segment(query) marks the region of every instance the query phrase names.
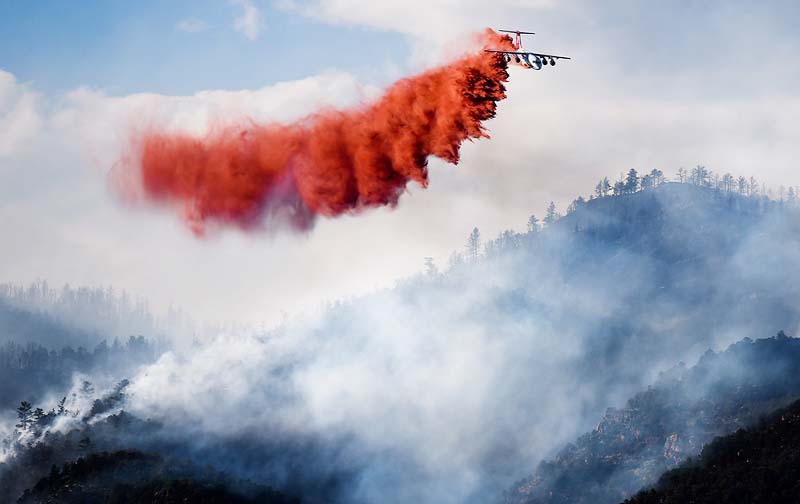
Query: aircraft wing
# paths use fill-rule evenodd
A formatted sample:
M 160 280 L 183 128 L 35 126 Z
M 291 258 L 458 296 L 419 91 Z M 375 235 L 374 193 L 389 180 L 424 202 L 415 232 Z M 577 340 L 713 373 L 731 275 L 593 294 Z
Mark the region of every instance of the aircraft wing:
M 485 52 L 496 53 L 521 56 L 527 55 L 532 56 L 537 56 L 541 58 L 556 59 L 561 59 L 570 60 L 571 57 L 552 55 L 541 53 L 532 52 L 526 51 L 522 52 L 518 51 L 492 50 L 487 49 Z

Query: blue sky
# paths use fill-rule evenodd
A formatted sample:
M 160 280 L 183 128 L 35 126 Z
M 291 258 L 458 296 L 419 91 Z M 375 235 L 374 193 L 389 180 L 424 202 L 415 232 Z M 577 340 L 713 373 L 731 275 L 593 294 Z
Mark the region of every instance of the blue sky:
M 200 0 L 193 2 L 145 0 L 135 2 L 90 0 L 77 2 L 58 0 L 6 0 L 0 3 L 0 67 L 16 76 L 19 81 L 32 83 L 36 89 L 51 93 L 63 92 L 82 86 L 100 88 L 113 95 L 141 92 L 155 92 L 165 94 L 188 94 L 207 89 L 253 89 L 276 82 L 302 78 L 334 68 L 343 69 L 381 85 L 380 71 L 390 61 L 399 66 L 407 59 L 408 49 L 401 35 L 363 27 L 324 24 L 264 3 L 258 4 L 263 20 L 263 29 L 253 41 L 234 29 L 234 17 L 239 14 L 240 7 L 221 0 Z M 200 32 L 189 32 L 179 29 L 179 23 L 187 20 L 206 24 Z
M 452 1 L 388 0 L 379 3 L 361 0 L 246 0 L 258 10 L 264 23 L 257 37 L 251 39 L 234 29 L 234 18 L 242 12 L 241 0 L 143 0 L 136 2 L 90 0 L 75 2 L 60 0 L 6 0 L 0 3 L 0 68 L 52 96 L 82 86 L 101 89 L 113 96 L 147 91 L 165 94 L 189 94 L 206 89 L 255 89 L 273 83 L 298 79 L 333 69 L 348 71 L 365 83 L 383 85 L 413 68 L 411 53 L 435 52 L 444 42 L 465 31 L 511 25 L 535 29 L 539 34 L 531 43 L 545 50 L 571 52 L 587 69 L 589 65 L 632 93 L 651 93 L 653 86 L 674 80 L 657 91 L 665 98 L 718 97 L 723 94 L 753 94 L 791 90 L 797 78 L 797 65 L 791 64 L 800 46 L 795 26 L 800 17 L 800 2 L 779 0 L 765 5 L 742 1 L 722 2 L 675 0 L 664 2 L 639 2 L 621 0 L 599 3 L 580 1 L 554 3 L 550 0 L 498 0 L 490 10 L 475 0 Z M 200 23 L 203 29 L 193 33 L 179 28 L 181 22 Z

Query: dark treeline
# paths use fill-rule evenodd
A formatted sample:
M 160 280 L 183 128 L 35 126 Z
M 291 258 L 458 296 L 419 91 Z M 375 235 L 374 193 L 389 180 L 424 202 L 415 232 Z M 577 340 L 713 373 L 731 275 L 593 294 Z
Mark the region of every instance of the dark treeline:
M 153 357 L 156 351 L 156 346 L 148 341 L 144 336 L 130 336 L 127 341 L 123 344 L 116 338 L 110 346 L 105 340 L 95 346 L 91 352 L 82 347 L 73 348 L 69 346 L 63 347 L 59 350 L 49 350 L 42 345 L 31 343 L 23 345 L 10 341 L 0 345 L 0 370 L 9 370 L 29 372 L 38 369 L 46 370 L 73 369 L 81 371 L 88 371 L 93 368 L 105 366 L 123 356 L 135 360 L 142 360 Z
M 144 301 L 131 298 L 128 294 L 109 288 L 74 288 L 67 286 L 57 290 L 42 281 L 25 287 L 0 283 L 0 410 L 6 410 L 23 400 L 36 402 L 50 393 L 59 394 L 69 387 L 75 373 L 92 374 L 101 373 L 123 378 L 135 367 L 152 361 L 166 349 L 164 333 Z M 179 317 L 177 312 L 171 312 L 173 317 Z
M 718 504 L 794 504 L 800 501 L 800 401 L 788 407 L 775 412 L 754 426 L 715 440 L 703 449 L 702 453 L 697 459 L 689 460 L 680 468 L 669 471 L 661 477 L 655 488 L 642 491 L 624 504 Z
M 48 476 L 42 479 L 19 499 L 19 504 L 42 504 L 56 502 L 64 504 L 84 504 L 88 502 L 102 502 L 108 504 L 150 504 L 156 502 L 163 504 L 204 503 L 231 504 L 299 504 L 300 500 L 289 498 L 274 490 L 249 484 L 244 490 L 242 483 L 237 483 L 235 489 L 222 475 L 206 473 L 202 480 L 195 479 L 191 473 L 174 466 L 157 454 L 147 454 L 130 450 L 95 453 L 65 464 L 61 467 L 53 466 Z
M 16 421 L 13 432 L 2 440 L 0 454 L 13 453 L 13 457 L 0 464 L 0 502 L 15 502 L 23 490 L 30 488 L 49 471 L 52 477 L 54 468 L 78 457 L 92 453 L 98 449 L 103 450 L 115 444 L 99 440 L 103 438 L 121 441 L 128 435 L 135 436 L 133 418 L 123 413 L 109 418 L 102 418 L 106 414 L 110 414 L 123 405 L 129 381 L 122 380 L 108 392 L 97 395 L 94 384 L 85 380 L 76 391 L 60 399 L 52 408 L 46 409 L 38 404 L 22 400 L 16 410 Z M 145 421 L 136 425 L 148 425 Z M 69 425 L 63 429 L 65 421 Z M 63 428 L 56 429 L 61 423 Z
M 89 347 L 114 338 L 126 338 L 132 334 L 143 334 L 149 339 L 163 339 L 166 332 L 184 322 L 182 312 L 171 307 L 162 320 L 152 314 L 145 300 L 133 297 L 124 291 L 118 291 L 110 287 L 106 288 L 73 287 L 66 285 L 58 289 L 52 287 L 45 281 L 38 281 L 26 286 L 10 284 L 0 284 L 0 341 L 35 342 L 52 348 L 67 345 Z
M 137 366 L 151 362 L 163 351 L 162 347 L 142 336 L 131 336 L 123 343 L 116 339 L 110 345 L 103 340 L 90 351 L 83 347 L 64 346 L 59 349 L 51 349 L 36 343 L 19 344 L 12 341 L 0 345 L 0 409 L 9 409 L 21 401 L 38 401 L 49 393 L 59 393 L 69 387 L 75 373 L 90 375 L 100 373 L 123 377 Z
M 689 170 L 680 167 L 673 180 L 674 182 L 685 183 L 708 188 L 727 193 L 734 193 L 750 197 L 764 197 L 796 204 L 798 197 L 798 188 L 791 186 L 780 186 L 777 192 L 752 177 L 735 176 L 729 173 L 719 174 L 708 169 L 704 166 L 699 165 Z M 597 197 L 618 196 L 655 188 L 669 180 L 660 169 L 654 169 L 648 173 L 641 174 L 633 167 L 627 173 L 623 174 L 612 184 L 606 176 L 598 182 L 591 198 Z
M 126 412 L 129 381 L 123 380 L 108 392 L 98 393 L 92 383 L 84 382 L 72 397 L 65 397 L 49 410 L 25 401 L 16 408 L 17 422 L 13 433 L 2 441 L 2 448 L 13 451 L 13 456 L 0 463 L 0 502 L 38 503 L 43 502 L 126 502 L 130 503 L 163 502 L 299 503 L 298 499 L 286 495 L 314 496 L 306 502 L 340 501 L 337 495 L 343 485 L 349 487 L 355 473 L 348 474 L 348 462 L 344 461 L 337 467 L 316 468 L 309 457 L 314 454 L 324 458 L 331 456 L 316 441 L 282 438 L 269 443 L 257 438 L 245 437 L 237 441 L 204 439 L 202 446 L 174 437 L 174 430 L 158 422 Z M 281 492 L 273 490 L 272 485 L 237 476 L 228 471 L 243 459 L 250 458 L 261 474 L 282 480 Z M 281 476 L 286 459 L 295 457 L 292 482 Z M 220 461 L 234 461 L 230 467 Z

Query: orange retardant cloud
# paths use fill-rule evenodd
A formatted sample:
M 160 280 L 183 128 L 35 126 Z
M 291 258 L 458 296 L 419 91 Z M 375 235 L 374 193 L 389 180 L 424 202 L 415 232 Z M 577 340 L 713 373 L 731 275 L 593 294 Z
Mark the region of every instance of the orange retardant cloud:
M 271 219 L 285 220 L 298 229 L 309 229 L 317 216 L 332 217 L 377 206 L 394 206 L 410 181 L 427 186 L 427 160 L 432 155 L 456 165 L 463 140 L 488 137 L 481 123 L 495 116 L 497 103 L 506 97 L 504 83 L 508 80 L 507 63 L 502 56 L 480 51 L 391 85 L 377 101 L 345 110 L 323 110 L 290 124 L 271 123 L 211 128 L 211 132 L 201 137 L 150 129 L 139 136 L 135 150 L 120 167 L 128 173 L 116 178 L 122 191 L 140 192 L 146 199 L 176 208 L 196 234 L 203 234 L 209 223 L 248 230 L 260 228 Z M 482 37 L 486 46 L 514 49 L 509 38 L 488 30 Z

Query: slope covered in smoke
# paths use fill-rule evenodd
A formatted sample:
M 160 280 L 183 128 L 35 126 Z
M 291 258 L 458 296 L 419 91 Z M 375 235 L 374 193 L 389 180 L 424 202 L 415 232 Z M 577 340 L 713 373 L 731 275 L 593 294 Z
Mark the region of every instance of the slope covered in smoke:
M 125 292 L 118 292 L 111 288 L 63 287 L 55 290 L 45 282 L 39 281 L 26 286 L 5 283 L 0 285 L 0 432 L 6 412 L 21 401 L 38 402 L 47 398 L 48 394 L 58 394 L 69 388 L 75 374 L 94 375 L 107 374 L 118 380 L 130 375 L 136 367 L 153 361 L 165 348 L 163 336 L 168 327 L 175 329 L 178 312 L 171 310 L 166 322 L 159 322 L 150 312 L 143 299 L 134 299 Z
M 662 476 L 654 489 L 643 491 L 624 504 L 680 504 L 688 502 L 699 504 L 714 504 L 722 502 L 736 504 L 783 504 L 796 503 L 800 498 L 800 401 L 770 415 L 755 426 L 715 440 L 705 448 L 698 459 L 690 461 Z
M 91 350 L 80 347 L 64 346 L 60 348 L 49 348 L 33 343 L 23 345 L 10 342 L 0 345 L 0 424 L 2 424 L 3 410 L 9 410 L 21 401 L 37 402 L 47 399 L 50 394 L 59 394 L 69 388 L 76 375 L 95 376 L 106 375 L 119 380 L 133 373 L 140 366 L 154 362 L 162 350 L 157 345 L 141 336 L 130 336 L 124 345 L 116 341 L 111 345 L 102 342 Z
M 326 439 L 340 448 L 332 452 L 361 468 L 358 482 L 342 500 L 350 502 L 483 502 L 494 497 L 568 440 L 590 429 L 608 405 L 620 405 L 677 361 L 692 361 L 709 348 L 720 349 L 744 337 L 798 327 L 798 234 L 795 209 L 779 203 L 686 184 L 667 184 L 652 190 L 590 201 L 540 233 L 506 234 L 485 254 L 471 254 L 444 274 L 432 274 L 402 282 L 398 287 L 344 303 L 313 319 L 293 320 L 266 337 L 222 338 L 190 355 L 168 355 L 133 381 L 132 411 L 163 419 L 166 425 L 181 418 L 185 437 L 237 438 L 245 434 L 269 439 L 301 435 Z M 258 464 L 235 465 L 229 458 L 221 462 L 258 479 Z M 316 467 L 325 459 L 312 456 Z
M 664 374 L 653 386 L 631 398 L 622 409 L 610 408 L 595 429 L 567 445 L 553 458 L 541 463 L 533 475 L 520 482 L 506 494 L 505 502 L 522 504 L 567 503 L 616 503 L 640 489 L 653 484 L 663 472 L 698 454 L 703 446 L 714 438 L 751 425 L 763 415 L 800 397 L 800 340 L 786 337 L 782 332 L 778 337 L 753 341 L 745 338 L 722 353 L 707 352 L 690 370 L 681 365 Z
M 24 402 L 17 408 L 18 422 L 13 433 L 0 443 L 0 448 L 11 451 L 6 458 L 0 449 L 0 502 L 109 502 L 126 498 L 134 500 L 121 502 L 153 502 L 148 496 L 163 498 L 208 498 L 210 502 L 292 502 L 296 500 L 263 484 L 240 478 L 227 469 L 223 462 L 228 459 L 235 465 L 246 466 L 248 459 L 261 467 L 261 481 L 279 482 L 286 493 L 303 495 L 306 503 L 339 501 L 339 487 L 343 482 L 352 485 L 352 475 L 348 478 L 345 459 L 337 467 L 316 469 L 312 454 L 331 461 L 331 452 L 318 441 L 287 436 L 273 441 L 256 436 L 229 437 L 223 442 L 206 435 L 201 441 L 175 437 L 176 425 L 166 426 L 162 423 L 127 413 L 129 381 L 124 380 L 107 390 L 86 381 L 80 382 L 51 409 L 43 408 L 47 404 L 31 404 Z
M 692 362 L 709 348 L 720 349 L 741 338 L 797 328 L 800 278 L 796 209 L 779 203 L 686 184 L 666 184 L 654 189 L 589 201 L 542 231 L 503 234 L 482 252 L 476 243 L 443 274 L 435 271 L 401 282 L 394 288 L 342 303 L 315 317 L 292 320 L 267 334 L 229 334 L 184 352 L 170 352 L 132 376 L 124 409 L 134 418 L 152 419 L 160 427 L 107 445 L 109 452 L 129 447 L 201 462 L 225 473 L 300 495 L 312 502 L 489 502 L 572 438 L 591 429 L 608 405 L 619 406 L 679 360 Z
M 720 354 L 706 352 L 697 365 L 687 370 L 683 364 L 665 373 L 654 386 L 630 399 L 623 410 L 609 409 L 597 428 L 560 451 L 556 458 L 541 464 L 536 474 L 507 494 L 507 502 L 614 502 L 655 481 L 662 472 L 699 452 L 700 447 L 714 436 L 748 426 L 765 413 L 800 396 L 800 340 L 781 335 L 777 337 L 754 341 L 745 338 Z M 288 497 L 251 483 L 233 480 L 214 471 L 213 466 L 197 467 L 198 461 L 209 460 L 195 449 L 195 464 L 186 458 L 187 448 L 177 446 L 162 426 L 118 411 L 126 406 L 125 382 L 112 392 L 93 402 L 86 415 L 78 412 L 52 413 L 29 428 L 33 431 L 58 422 L 61 416 L 82 418 L 63 434 L 53 430 L 37 443 L 29 443 L 9 465 L 0 465 L 1 498 L 12 499 L 27 487 L 20 502 L 84 502 L 88 499 L 100 499 L 106 502 L 149 502 L 153 499 L 201 498 L 216 502 L 290 502 Z M 259 448 L 288 455 L 287 446 L 263 446 Z M 235 454 L 242 446 L 215 447 Z M 303 492 L 305 482 L 297 482 L 295 490 Z M 309 464 L 296 469 L 314 473 Z M 307 444 L 306 454 L 320 452 Z M 129 449 L 149 449 L 148 454 Z M 316 502 L 312 492 L 306 502 Z

